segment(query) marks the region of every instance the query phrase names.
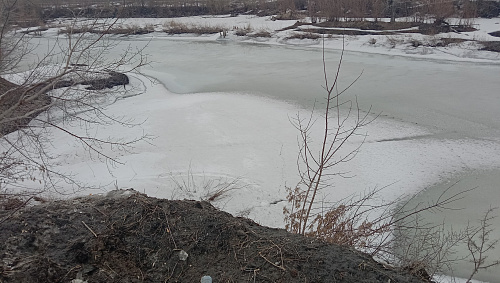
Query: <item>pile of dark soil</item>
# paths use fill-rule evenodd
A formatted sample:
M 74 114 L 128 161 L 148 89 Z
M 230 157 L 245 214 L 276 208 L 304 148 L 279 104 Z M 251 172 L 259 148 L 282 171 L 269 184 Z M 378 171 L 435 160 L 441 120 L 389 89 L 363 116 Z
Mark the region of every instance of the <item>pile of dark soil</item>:
M 15 211 L 0 211 L 0 255 L 0 282 L 72 282 L 154 282 L 200 282 L 201 276 L 210 275 L 214 282 L 426 282 L 401 271 L 379 264 L 367 255 L 345 248 L 289 233 L 283 230 L 264 227 L 244 218 L 237 218 L 216 209 L 207 202 L 189 201 L 172 201 L 148 197 L 131 190 L 110 192 L 105 196 L 92 196 L 42 204 Z
M 302 25 L 311 25 L 311 28 L 301 29 L 303 31 L 312 33 L 323 34 L 350 35 L 390 35 L 398 33 L 420 33 L 428 35 L 433 35 L 441 33 L 454 32 L 468 32 L 477 30 L 471 27 L 460 25 L 450 25 L 443 21 L 438 21 L 434 23 L 427 24 L 416 22 L 400 22 L 348 21 L 326 21 L 324 22 L 312 24 L 297 22 L 293 25 L 282 29 L 279 31 L 292 29 L 297 30 L 298 27 Z M 339 28 L 337 29 L 325 29 L 323 28 Z M 409 29 L 417 27 L 419 29 Z
M 494 52 L 500 52 L 500 41 L 482 41 L 480 42 L 484 47 L 479 50 L 482 50 Z
M 339 30 L 332 29 L 328 29 L 309 28 L 305 29 L 301 29 L 301 31 L 311 33 L 322 34 L 331 35 L 329 34 L 342 35 L 384 35 L 387 33 L 381 33 L 368 31 L 356 30 L 349 30 L 337 29 Z
M 442 21 L 437 21 L 433 23 L 423 23 L 419 25 L 419 32 L 425 35 L 433 35 L 441 33 L 458 32 L 456 33 L 467 32 L 471 32 L 477 30 L 474 28 L 469 26 L 459 25 L 451 25 L 446 22 Z
M 284 28 L 278 31 L 289 30 L 295 30 L 316 34 L 355 35 L 390 35 L 396 33 L 392 30 L 404 29 L 419 26 L 415 23 L 396 22 L 396 23 L 366 21 L 329 21 L 311 24 L 312 23 L 303 23 L 298 21 L 294 25 Z M 303 25 L 310 25 L 312 28 L 305 28 L 297 29 L 298 27 Z M 416 32 L 414 31 L 401 31 L 401 33 L 410 32 Z M 338 30 L 332 29 L 323 29 L 326 28 L 339 28 Z M 370 30 L 376 30 L 376 32 Z M 351 30 L 356 29 L 358 30 Z
M 390 30 L 407 29 L 413 27 L 419 26 L 419 23 L 407 22 L 398 22 L 366 21 L 327 21 L 323 22 L 314 24 L 315 26 L 322 27 L 350 28 L 365 30 Z
M 112 88 L 116 86 L 124 86 L 129 84 L 129 80 L 128 76 L 122 73 L 111 71 L 112 72 L 108 72 L 108 77 L 106 78 L 90 80 L 80 82 L 80 84 L 89 86 L 85 89 L 92 90 L 102 90 L 108 88 Z
M 489 35 L 496 37 L 500 37 L 500 31 L 497 31 L 489 33 Z
M 43 111 L 45 106 L 49 105 L 51 101 L 50 97 L 46 94 L 36 95 L 33 99 L 29 99 L 36 90 L 37 89 L 29 90 L 27 87 L 19 86 L 0 77 L 0 94 L 3 95 L 0 99 L 0 113 L 6 113 L 4 117 L 0 121 L 0 137 L 24 127 L 35 117 Z

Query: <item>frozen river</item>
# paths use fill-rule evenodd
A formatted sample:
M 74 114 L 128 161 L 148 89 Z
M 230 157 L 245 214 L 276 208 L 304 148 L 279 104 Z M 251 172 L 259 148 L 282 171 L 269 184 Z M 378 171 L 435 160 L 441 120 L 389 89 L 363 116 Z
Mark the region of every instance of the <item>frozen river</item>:
M 353 52 L 345 52 L 339 86 L 347 86 L 361 73 L 361 77 L 345 95 L 358 99 L 361 110 L 381 115 L 367 130 L 368 138 L 359 155 L 348 167 L 356 175 L 349 187 L 356 191 L 389 185 L 387 195 L 420 192 L 415 202 L 425 201 L 447 188 L 452 182 L 460 181 L 453 190 L 476 188 L 463 203 L 457 203 L 461 210 L 450 213 L 446 211 L 426 216 L 429 221 L 453 223 L 454 227 L 460 227 L 478 219 L 489 206 L 497 206 L 500 200 L 500 67 L 498 63 L 476 63 L 439 60 L 414 59 L 405 57 Z M 263 97 L 262 102 L 272 106 L 275 101 L 284 102 L 296 109 L 312 109 L 313 105 L 321 105 L 324 96 L 321 49 L 316 48 L 180 39 L 159 38 L 150 40 L 126 40 L 118 46 L 147 44 L 146 52 L 151 64 L 140 69 L 143 73 L 160 81 L 168 90 L 181 95 L 203 94 L 215 92 L 240 96 Z M 278 130 L 266 131 L 267 124 L 261 122 L 254 127 L 242 129 L 256 136 L 273 135 L 274 141 L 290 137 Z M 282 221 L 265 219 L 268 212 L 282 210 L 262 207 L 249 215 L 265 224 L 279 226 Z M 341 52 L 329 50 L 324 53 L 332 77 Z M 268 161 L 257 152 L 251 161 L 256 171 L 268 170 Z M 275 175 L 270 173 L 253 181 L 263 189 L 279 184 L 265 181 Z M 477 278 L 493 282 L 500 277 L 500 273 L 489 272 Z M 217 115 L 222 110 L 211 104 L 203 114 Z M 243 172 L 255 172 L 229 169 L 223 173 L 230 176 Z M 494 234 L 500 238 L 500 221 L 497 217 L 493 225 L 499 228 Z M 283 190 L 275 189 L 272 194 L 284 194 Z M 467 271 L 456 276 L 465 276 L 471 272 Z M 240 122 L 232 127 L 244 127 Z M 214 166 L 220 170 L 225 166 Z M 273 167 L 285 168 L 279 164 Z M 286 169 L 293 171 L 293 165 Z M 177 152 L 178 157 L 184 154 Z
M 500 88 L 500 64 L 476 63 L 430 60 L 352 52 L 346 52 L 341 72 L 341 85 L 347 85 L 362 72 L 362 76 L 348 92 L 349 96 L 357 96 L 362 109 L 381 114 L 380 120 L 395 120 L 405 123 L 409 130 L 415 126 L 424 128 L 429 133 L 378 140 L 381 142 L 398 142 L 404 146 L 400 153 L 410 161 L 418 155 L 416 162 L 429 162 L 429 166 L 435 166 L 436 158 L 441 158 L 443 167 L 435 169 L 437 174 L 418 178 L 429 178 L 425 183 L 430 184 L 411 204 L 425 202 L 435 198 L 453 183 L 458 182 L 452 192 L 475 188 L 465 199 L 454 205 L 462 209 L 426 215 L 428 221 L 438 224 L 444 221 L 455 228 L 467 226 L 467 219 L 475 223 L 490 206 L 497 206 L 500 202 Z M 163 54 L 152 58 L 154 63 L 144 72 L 161 80 L 170 90 L 180 93 L 205 92 L 238 92 L 251 93 L 294 103 L 310 109 L 315 102 L 321 102 L 324 95 L 322 76 L 322 58 L 320 50 L 250 44 L 206 42 L 169 41 L 168 43 L 152 41 L 147 49 L 153 54 Z M 340 51 L 326 51 L 326 57 L 332 75 L 338 63 Z M 500 276 L 500 272 L 485 272 L 477 278 L 494 283 Z M 470 266 L 464 265 L 456 275 L 466 277 L 470 272 Z M 498 228 L 491 237 L 500 237 L 500 219 L 496 218 L 492 224 Z M 376 185 L 384 186 L 398 179 L 385 180 L 381 177 Z M 376 164 L 379 156 L 367 156 L 370 163 Z M 415 166 L 411 164 L 406 170 L 416 170 L 425 163 Z M 497 154 L 484 156 L 481 149 Z M 476 161 L 478 155 L 487 160 Z M 385 160 L 380 160 L 379 166 L 384 166 Z M 443 148 L 435 144 L 450 145 Z

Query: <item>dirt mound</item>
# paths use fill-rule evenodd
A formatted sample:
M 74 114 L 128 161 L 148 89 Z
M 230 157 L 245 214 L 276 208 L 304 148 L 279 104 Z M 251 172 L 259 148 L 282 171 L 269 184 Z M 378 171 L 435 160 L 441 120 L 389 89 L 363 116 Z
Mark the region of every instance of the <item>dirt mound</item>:
M 264 227 L 244 218 L 237 218 L 216 209 L 207 202 L 189 201 L 173 201 L 148 197 L 131 190 L 110 192 L 107 196 L 92 196 L 48 203 L 21 209 L 12 215 L 12 211 L 0 211 L 0 255 L 0 282 L 200 282 L 201 276 L 208 275 L 216 282 L 424 282 L 407 274 L 383 266 L 362 253 L 289 233 L 283 230 Z
M 500 37 L 500 31 L 497 31 L 489 33 L 489 35 L 496 37 Z
M 86 90 L 101 90 L 129 84 L 129 79 L 127 75 L 122 73 L 111 71 L 101 74 L 104 78 L 98 78 L 89 80 L 79 81 L 67 80 L 63 79 L 55 81 L 47 81 L 34 86 L 23 86 L 17 85 L 0 77 L 0 95 L 7 94 L 0 98 L 0 113 L 7 111 L 11 111 L 0 123 L 0 136 L 8 134 L 27 126 L 32 119 L 45 110 L 51 103 L 53 99 L 50 94 L 44 93 L 39 93 L 39 91 L 51 83 L 51 89 L 56 89 L 66 87 L 70 87 L 78 85 L 87 85 Z M 34 99 L 30 97 L 35 95 Z
M 8 81 L 3 78 L 0 78 L 0 113 L 7 113 L 0 121 L 0 137 L 17 130 L 22 127 L 24 127 L 35 117 L 42 112 L 45 106 L 50 104 L 51 100 L 49 96 L 45 94 L 39 95 L 32 99 L 27 99 L 31 96 L 27 87 L 22 87 Z
M 480 42 L 484 47 L 479 50 L 484 50 L 494 52 L 500 52 L 500 41 L 483 41 L 481 42 Z

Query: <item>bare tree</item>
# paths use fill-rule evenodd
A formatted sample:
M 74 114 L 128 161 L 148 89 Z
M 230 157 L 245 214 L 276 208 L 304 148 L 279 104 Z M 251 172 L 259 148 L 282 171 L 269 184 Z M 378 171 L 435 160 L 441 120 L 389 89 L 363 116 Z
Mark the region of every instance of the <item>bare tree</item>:
M 343 50 L 333 82 L 329 82 L 324 50 L 323 52 L 323 65 L 326 96 L 324 111 L 322 117 L 323 121 L 322 125 L 323 133 L 319 147 L 317 151 L 310 135 L 311 130 L 315 123 L 312 115 L 306 119 L 297 116 L 292 122 L 300 133 L 299 146 L 299 157 L 298 165 L 300 181 L 296 188 L 289 190 L 289 202 L 294 203 L 291 210 L 285 210 L 288 230 L 304 235 L 309 231 L 313 229 L 319 219 L 313 220 L 313 212 L 320 191 L 332 186 L 332 178 L 343 175 L 343 173 L 335 171 L 337 165 L 351 160 L 357 153 L 362 144 L 347 152 L 340 152 L 349 139 L 358 134 L 359 130 L 369 123 L 368 114 L 362 114 L 356 101 L 344 100 L 342 96 L 357 80 L 359 76 L 346 88 L 339 90 L 338 85 L 338 80 L 343 57 Z
M 434 16 L 436 23 L 440 23 L 445 22 L 447 18 L 451 17 L 455 13 L 453 1 L 449 0 L 426 0 L 421 7 L 423 9 L 422 14 L 426 15 L 425 14 Z
M 344 14 L 343 13 L 342 1 L 341 1 L 316 0 L 316 4 L 314 7 L 319 11 L 320 11 L 320 16 L 328 21 L 339 21 Z
M 385 1 L 383 0 L 372 0 L 368 2 L 371 4 L 371 14 L 373 17 L 375 22 L 379 22 L 377 21 L 384 16 L 384 13 L 383 12 L 385 8 Z
M 120 161 L 103 151 L 104 146 L 116 150 L 129 150 L 133 144 L 146 138 L 144 134 L 132 140 L 125 140 L 96 133 L 100 126 L 116 123 L 124 127 L 137 127 L 138 122 L 130 121 L 125 118 L 114 117 L 103 111 L 106 105 L 123 95 L 127 91 L 124 87 L 129 81 L 125 73 L 133 71 L 147 62 L 143 51 L 127 47 L 120 56 L 109 58 L 109 54 L 118 43 L 110 33 L 117 20 L 111 22 L 104 20 L 86 20 L 84 29 L 101 31 L 96 34 L 73 32 L 82 29 L 76 19 L 67 28 L 67 32 L 58 36 L 48 48 L 47 53 L 36 61 L 28 71 L 15 75 L 11 75 L 30 52 L 29 40 L 31 36 L 25 33 L 16 33 L 10 29 L 15 3 L 10 6 L 3 5 L 0 40 L 0 71 L 3 76 L 0 81 L 0 197 L 14 193 L 19 196 L 22 192 L 31 195 L 49 190 L 56 191 L 63 187 L 78 190 L 86 185 L 75 181 L 69 173 L 55 170 L 52 162 L 54 157 L 51 152 L 52 133 L 61 132 L 75 139 L 85 148 L 91 156 L 107 163 L 110 167 Z M 79 125 L 83 131 L 73 131 L 75 125 Z M 12 82 L 4 78 L 16 78 Z
M 459 24 L 462 25 L 469 27 L 472 27 L 474 23 L 474 20 L 477 16 L 477 10 L 476 1 L 465 0 L 461 2 L 460 13 L 460 19 Z
M 490 239 L 490 234 L 495 229 L 491 227 L 491 222 L 496 216 L 492 215 L 497 208 L 489 208 L 484 214 L 482 219 L 480 221 L 480 225 L 475 229 L 469 230 L 470 233 L 467 234 L 467 247 L 470 253 L 470 260 L 473 265 L 473 269 L 467 281 L 470 282 L 480 271 L 495 267 L 500 265 L 500 257 L 489 259 L 492 252 L 500 240 L 498 239 Z
M 315 0 L 308 0 L 307 5 L 307 9 L 309 14 L 310 20 L 311 18 L 311 23 L 316 23 L 318 19 L 317 18 L 317 1 Z
M 387 9 L 390 15 L 390 22 L 393 23 L 395 22 L 396 18 L 396 0 L 387 0 Z

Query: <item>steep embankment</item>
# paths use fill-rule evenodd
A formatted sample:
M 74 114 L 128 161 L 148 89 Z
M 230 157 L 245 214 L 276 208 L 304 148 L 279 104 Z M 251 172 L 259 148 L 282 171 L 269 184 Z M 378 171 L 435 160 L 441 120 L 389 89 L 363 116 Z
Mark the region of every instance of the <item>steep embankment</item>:
M 21 209 L 14 213 L 4 210 L 0 211 L 0 243 L 1 259 L 0 282 L 199 282 L 202 275 L 209 275 L 217 282 L 424 282 L 416 278 L 394 269 L 390 269 L 376 262 L 368 256 L 348 249 L 288 233 L 283 230 L 264 227 L 244 218 L 237 218 L 216 209 L 207 202 L 187 201 L 173 201 L 154 198 L 130 190 L 112 192 L 105 196 L 94 196 L 51 202 Z

